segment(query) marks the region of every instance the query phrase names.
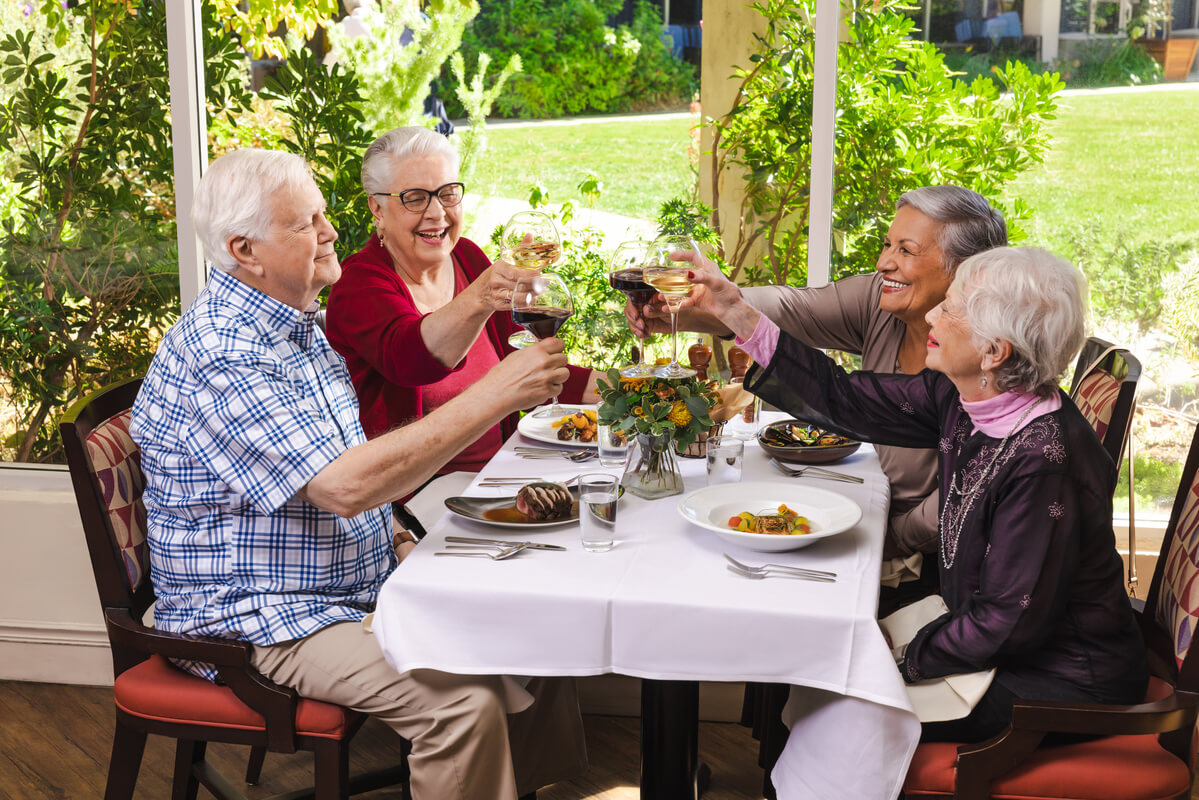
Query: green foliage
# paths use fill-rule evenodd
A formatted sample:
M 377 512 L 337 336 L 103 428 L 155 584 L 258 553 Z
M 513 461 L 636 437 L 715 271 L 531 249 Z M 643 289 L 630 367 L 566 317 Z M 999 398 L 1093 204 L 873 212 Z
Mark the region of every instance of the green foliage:
M 611 426 L 620 433 L 659 436 L 669 434 L 679 450 L 684 450 L 713 425 L 709 412 L 718 402 L 719 396 L 713 385 L 692 377 L 680 379 L 649 378 L 623 378 L 616 369 L 606 371 L 606 378 L 597 379 L 597 389 L 602 401 L 598 410 L 598 424 Z
M 6 386 L 12 427 L 4 431 L 0 449 L 15 460 L 52 461 L 60 450 L 51 415 L 93 388 L 146 370 L 156 340 L 177 312 L 177 262 L 174 241 L 171 134 L 169 125 L 165 17 L 161 2 L 92 2 L 54 17 L 70 45 L 57 54 L 31 33 L 15 29 L 0 41 L 5 92 L 0 112 L 0 148 L 15 161 L 16 214 L 1 220 L 5 234 L 0 249 L 0 302 L 6 310 L 0 325 L 0 383 Z
M 1008 63 L 993 79 L 979 78 L 968 85 L 955 79 L 932 44 L 912 40 L 913 23 L 901 15 L 898 0 L 845 0 L 851 14 L 847 40 L 839 45 L 834 178 L 834 231 L 838 247 L 832 258 L 834 278 L 870 269 L 894 210 L 894 201 L 903 191 L 925 185 L 955 182 L 995 199 L 1005 184 L 1041 157 L 1049 143 L 1043 124 L 1054 116 L 1053 94 L 1062 87 L 1056 75 L 1033 75 L 1022 63 Z M 735 274 L 753 283 L 803 283 L 806 275 L 814 41 L 814 0 L 764 0 L 754 6 L 766 19 L 766 33 L 759 35 L 751 69 L 737 70 L 743 86 L 733 110 L 714 123 L 716 146 L 712 155 L 716 174 L 744 175 L 747 185 L 735 252 L 728 256 Z M 1017 202 L 1007 215 L 1010 223 L 1028 212 Z M 756 259 L 757 247 L 765 248 L 765 262 Z
M 1182 460 L 1162 461 L 1137 453 L 1135 459 L 1134 476 L 1136 484 L 1136 506 L 1140 511 L 1158 512 L 1167 511 L 1176 495 L 1181 478 L 1183 464 Z M 1114 507 L 1117 511 L 1127 508 L 1128 498 L 1128 468 L 1121 468 L 1113 502 Z
M 660 28 L 648 3 L 640 2 L 633 27 L 610 28 L 606 24 L 607 17 L 621 10 L 622 0 L 512 0 L 502 3 L 488 3 L 463 36 L 463 53 L 468 62 L 483 50 L 502 57 L 519 54 L 523 68 L 521 74 L 510 80 L 494 103 L 498 114 L 509 117 L 542 118 L 582 113 L 629 110 L 639 103 L 651 105 L 683 103 L 690 95 L 695 82 L 692 68 L 673 59 L 658 37 Z M 463 110 L 451 107 L 453 114 Z
M 1065 235 L 1059 252 L 1078 266 L 1088 279 L 1092 316 L 1108 325 L 1115 324 L 1132 327 L 1143 333 L 1158 325 L 1161 319 L 1167 279 L 1176 272 L 1178 260 L 1185 244 L 1175 241 L 1136 240 L 1122 232 L 1111 239 L 1093 224 L 1085 224 L 1073 232 Z
M 313 38 L 319 28 L 324 27 L 339 11 L 339 0 L 248 0 L 211 0 L 204 4 L 210 7 L 207 12 L 223 22 L 226 31 L 234 36 L 250 52 L 257 58 L 267 55 L 282 59 L 287 53 L 287 45 L 276 33 L 282 28 L 303 41 Z M 57 0 L 44 0 L 47 6 L 57 4 Z
M 460 161 L 460 178 L 468 185 L 473 177 L 477 160 L 487 149 L 487 117 L 493 104 L 509 78 L 522 68 L 519 55 L 513 54 L 489 89 L 484 86 L 487 71 L 490 65 L 490 55 L 480 52 L 478 57 L 475 75 L 468 81 L 461 53 L 454 53 L 451 59 L 451 69 L 457 83 L 455 96 L 464 108 L 470 124 L 468 128 L 456 131 Z
M 1032 59 L 1020 59 L 1031 72 L 1057 73 L 1068 88 L 1091 88 L 1113 86 L 1127 86 L 1158 83 L 1162 80 L 1162 67 L 1139 46 L 1127 39 L 1095 38 L 1075 45 L 1068 59 L 1056 59 L 1050 64 L 1041 64 Z M 1010 52 L 1001 49 L 984 53 L 980 52 L 950 53 L 945 56 L 945 63 L 965 81 L 970 82 L 979 76 L 988 77 L 1015 56 Z
M 376 136 L 396 127 L 427 124 L 423 106 L 430 82 L 438 75 L 447 59 L 459 49 L 464 27 L 480 10 L 475 0 L 429 0 L 419 5 L 408 0 L 381 0 L 381 8 L 368 3 L 357 16 L 369 30 L 368 34 L 351 39 L 340 25 L 330 26 L 328 36 L 339 58 L 344 60 L 357 78 L 366 126 Z M 403 46 L 398 43 L 403 31 L 411 32 L 412 41 Z
M 1163 284 L 1163 315 L 1165 327 L 1177 344 L 1180 354 L 1194 365 L 1199 363 L 1199 249 L 1191 251 L 1175 273 L 1165 277 Z
M 298 48 L 265 86 L 262 94 L 275 101 L 275 107 L 287 120 L 287 130 L 281 143 L 288 149 L 304 157 L 313 168 L 314 177 L 327 203 L 327 216 L 340 235 L 335 247 L 341 259 L 359 250 L 370 237 L 372 219 L 360 179 L 362 153 L 374 138 L 364 126 L 358 83 L 354 74 L 336 64 L 329 68 L 320 63 L 307 48 Z

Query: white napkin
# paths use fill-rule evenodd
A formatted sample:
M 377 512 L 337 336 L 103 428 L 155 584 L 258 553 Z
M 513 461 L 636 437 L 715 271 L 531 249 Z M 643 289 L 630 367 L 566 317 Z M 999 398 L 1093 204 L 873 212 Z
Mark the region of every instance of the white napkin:
M 917 552 L 905 557 L 895 557 L 883 561 L 880 582 L 884 586 L 895 588 L 901 583 L 916 580 L 920 577 L 924 558 L 922 553 Z
M 984 671 L 951 675 L 906 685 L 908 696 L 920 722 L 936 722 L 966 717 L 989 688 L 996 671 L 992 669 Z M 947 612 L 948 608 L 940 595 L 932 595 L 899 610 L 879 621 L 879 626 L 892 645 L 896 658 L 901 658 L 906 646 L 923 626 Z

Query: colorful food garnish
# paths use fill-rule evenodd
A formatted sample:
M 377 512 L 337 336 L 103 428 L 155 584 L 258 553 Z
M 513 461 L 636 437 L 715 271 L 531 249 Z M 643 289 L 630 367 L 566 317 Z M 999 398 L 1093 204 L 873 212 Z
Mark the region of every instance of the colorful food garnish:
M 575 413 L 569 414 L 552 423 L 552 427 L 557 429 L 557 439 L 564 441 L 576 440 L 583 442 L 591 442 L 595 440 L 597 433 L 597 411 L 590 409 L 585 409 Z
M 810 521 L 782 503 L 775 512 L 768 511 L 757 514 L 743 512 L 728 519 L 728 527 L 736 531 L 779 535 L 803 535 L 811 532 Z

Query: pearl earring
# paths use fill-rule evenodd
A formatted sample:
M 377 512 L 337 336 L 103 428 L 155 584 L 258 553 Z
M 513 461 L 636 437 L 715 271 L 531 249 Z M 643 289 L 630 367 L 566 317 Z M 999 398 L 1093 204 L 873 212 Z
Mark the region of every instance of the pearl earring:
M 989 379 L 984 375 L 979 378 L 978 384 L 979 390 L 986 390 L 989 385 Z

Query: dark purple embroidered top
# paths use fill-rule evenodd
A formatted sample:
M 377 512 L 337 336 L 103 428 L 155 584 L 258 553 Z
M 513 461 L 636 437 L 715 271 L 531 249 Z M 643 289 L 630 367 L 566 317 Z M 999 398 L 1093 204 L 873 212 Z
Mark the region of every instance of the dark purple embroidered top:
M 1036 418 L 1010 439 L 996 460 L 1001 440 L 975 432 L 954 385 L 942 374 L 927 370 L 916 376 L 846 373 L 822 354 L 783 334 L 771 364 L 751 371 L 746 385 L 766 400 L 802 419 L 866 441 L 904 447 L 938 448 L 941 495 L 940 569 L 942 593 L 950 612 L 923 628 L 908 647 L 901 669 L 908 682 L 997 666 L 997 680 L 1020 698 L 1129 703 L 1142 701 L 1148 673 L 1142 640 L 1125 591 L 1111 521 L 1116 469 L 1088 423 L 1066 397 L 1060 410 Z

